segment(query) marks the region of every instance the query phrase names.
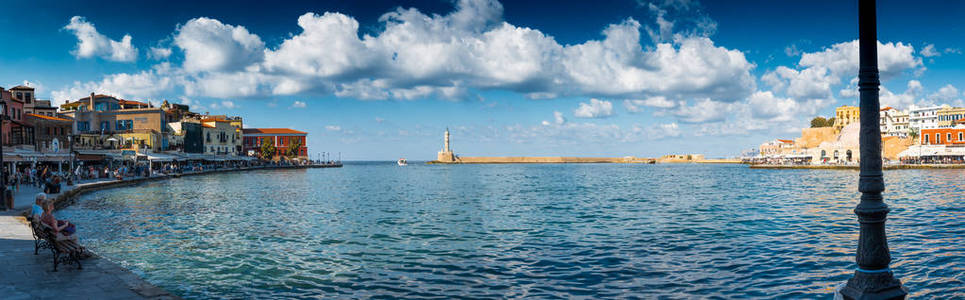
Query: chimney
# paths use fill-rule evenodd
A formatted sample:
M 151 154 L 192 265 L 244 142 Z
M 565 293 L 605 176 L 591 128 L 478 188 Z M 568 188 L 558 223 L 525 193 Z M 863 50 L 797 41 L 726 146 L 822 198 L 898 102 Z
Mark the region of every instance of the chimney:
M 88 107 L 89 111 L 94 111 L 94 105 L 95 93 L 91 92 L 89 101 L 89 105 Z

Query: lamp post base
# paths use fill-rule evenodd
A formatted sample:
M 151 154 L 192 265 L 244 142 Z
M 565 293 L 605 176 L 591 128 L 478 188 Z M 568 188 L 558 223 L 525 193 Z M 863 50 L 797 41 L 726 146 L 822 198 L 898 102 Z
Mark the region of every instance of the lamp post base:
M 839 295 L 844 299 L 853 299 L 857 300 L 872 299 L 905 299 L 908 293 L 908 289 L 902 285 L 898 279 L 895 279 L 891 271 L 872 273 L 855 271 L 853 277 L 849 279 L 847 283 L 842 285 L 836 292 L 836 300 Z

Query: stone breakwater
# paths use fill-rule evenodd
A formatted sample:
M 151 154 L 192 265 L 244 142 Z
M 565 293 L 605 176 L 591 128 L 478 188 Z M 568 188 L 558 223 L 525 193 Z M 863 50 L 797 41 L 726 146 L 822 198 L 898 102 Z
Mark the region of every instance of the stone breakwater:
M 552 163 L 652 163 L 656 160 L 650 158 L 624 157 L 458 157 L 455 161 L 451 162 L 435 161 L 430 161 L 429 164 L 512 164 L 535 163 L 541 164 Z
M 41 190 L 24 184 L 16 194 L 15 209 L 6 213 L 0 212 L 0 294 L 0 298 L 9 299 L 138 299 L 180 299 L 179 297 L 146 281 L 130 271 L 97 255 L 82 261 L 84 268 L 78 271 L 75 266 L 62 265 L 57 272 L 53 271 L 51 254 L 44 250 L 35 255 L 33 251 L 34 244 L 31 231 L 24 216 L 28 213 L 34 196 Z M 59 194 L 49 195 L 58 209 L 70 205 L 76 197 L 86 192 L 133 185 L 145 182 L 187 176 L 255 170 L 314 168 L 325 167 L 338 167 L 342 165 L 313 165 L 309 166 L 279 166 L 224 169 L 118 180 L 105 180 L 81 183 L 71 186 L 64 186 Z M 81 232 L 81 244 L 85 240 Z
M 645 163 L 649 164 L 660 163 L 703 163 L 726 164 L 737 164 L 742 163 L 738 160 L 722 159 L 707 159 L 693 160 L 637 157 L 630 156 L 626 157 L 561 157 L 551 156 L 549 157 L 457 157 L 455 161 L 449 162 L 436 160 L 428 162 L 430 164 L 525 164 L 529 163 L 534 164 L 555 164 L 578 163 Z

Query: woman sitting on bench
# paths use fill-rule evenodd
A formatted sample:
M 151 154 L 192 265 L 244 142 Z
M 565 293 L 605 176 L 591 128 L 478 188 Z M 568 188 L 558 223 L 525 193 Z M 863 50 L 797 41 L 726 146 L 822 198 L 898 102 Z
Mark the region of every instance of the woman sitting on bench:
M 57 220 L 52 214 L 54 207 L 52 200 L 45 203 L 45 209 L 41 218 L 41 223 L 53 230 L 55 236 L 58 241 L 67 240 L 78 241 L 76 235 L 74 235 L 76 229 L 74 225 L 65 220 Z

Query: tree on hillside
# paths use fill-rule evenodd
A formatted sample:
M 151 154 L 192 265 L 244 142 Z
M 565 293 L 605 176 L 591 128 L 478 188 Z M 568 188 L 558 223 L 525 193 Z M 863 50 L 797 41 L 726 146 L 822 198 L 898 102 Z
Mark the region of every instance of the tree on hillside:
M 913 141 L 917 141 L 918 140 L 919 132 L 912 128 L 910 129 L 909 130 L 909 136 Z
M 826 123 L 826 127 L 830 127 L 834 126 L 835 121 L 835 117 L 830 117 L 832 118 L 828 118 Z
M 262 139 L 261 152 L 262 159 L 271 160 L 273 157 L 277 149 L 275 147 L 273 142 L 269 139 L 265 138 L 266 139 Z
M 297 157 L 299 153 L 302 146 L 301 141 L 300 139 L 293 139 L 293 140 L 289 147 L 288 152 L 288 156 L 292 158 L 293 158 Z
M 814 118 L 813 118 L 810 123 L 811 124 L 811 128 L 814 128 L 827 127 L 827 120 L 823 117 L 819 116 Z

